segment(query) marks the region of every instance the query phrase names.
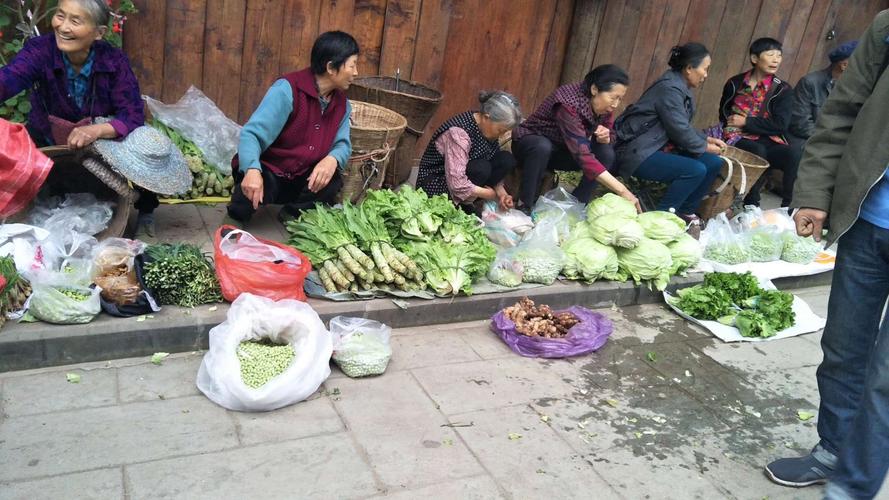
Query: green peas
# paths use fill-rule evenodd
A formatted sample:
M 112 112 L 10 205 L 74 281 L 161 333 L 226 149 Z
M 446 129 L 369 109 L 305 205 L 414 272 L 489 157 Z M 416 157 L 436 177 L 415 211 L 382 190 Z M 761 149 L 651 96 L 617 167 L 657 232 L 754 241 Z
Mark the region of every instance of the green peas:
M 285 371 L 290 365 L 296 354 L 290 345 L 281 345 L 273 344 L 267 341 L 245 341 L 240 343 L 237 351 L 242 379 L 246 386 L 256 389 L 262 386 Z

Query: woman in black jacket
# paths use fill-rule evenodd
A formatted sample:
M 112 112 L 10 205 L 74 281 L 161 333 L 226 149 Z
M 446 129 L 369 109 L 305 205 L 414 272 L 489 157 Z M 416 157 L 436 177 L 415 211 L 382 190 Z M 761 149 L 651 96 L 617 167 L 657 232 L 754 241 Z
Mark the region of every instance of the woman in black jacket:
M 791 85 L 776 76 L 782 60 L 782 47 L 780 42 L 771 38 L 760 38 L 753 42 L 750 49 L 751 70 L 733 77 L 726 82 L 720 104 L 719 115 L 723 130 L 723 139 L 728 143 L 766 159 L 771 167 L 784 171 L 782 206 L 789 206 L 799 160 L 797 150 L 791 146 L 787 136 L 793 113 L 793 90 Z M 758 206 L 760 202 L 760 191 L 768 176 L 766 172 L 750 190 L 745 200 L 745 204 Z
M 669 187 L 657 206 L 658 210 L 674 209 L 678 215 L 690 223 L 698 221 L 695 211 L 725 162 L 717 155 L 726 147 L 722 140 L 707 137 L 691 125 L 695 110 L 692 89 L 699 87 L 707 78 L 711 58 L 707 48 L 698 42 L 672 48 L 669 63 L 671 68 L 646 90 L 639 100 L 628 108 L 615 123 L 617 164 L 622 176 L 630 176 L 667 183 Z

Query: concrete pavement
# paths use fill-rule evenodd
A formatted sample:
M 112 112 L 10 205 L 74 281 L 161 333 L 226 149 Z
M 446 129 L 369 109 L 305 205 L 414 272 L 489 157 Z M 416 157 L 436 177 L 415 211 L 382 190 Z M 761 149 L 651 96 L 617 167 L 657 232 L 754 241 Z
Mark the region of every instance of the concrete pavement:
M 723 344 L 657 304 L 602 310 L 615 324 L 615 334 L 600 352 L 572 360 L 533 360 L 514 355 L 481 321 L 395 330 L 393 338 L 394 357 L 385 376 L 353 381 L 337 371 L 309 401 L 263 415 L 229 412 L 208 401 L 193 386 L 201 353 L 176 354 L 157 367 L 139 358 L 0 374 L 0 499 L 309 498 L 662 498 L 815 499 L 821 496 L 821 487 L 794 490 L 773 485 L 762 476 L 761 465 L 776 457 L 804 452 L 816 441 L 815 420 L 799 421 L 797 410 L 816 412 L 818 400 L 813 371 L 820 359 L 817 334 L 758 344 Z M 827 288 L 798 292 L 823 315 Z M 66 382 L 68 372 L 81 375 L 80 384 Z

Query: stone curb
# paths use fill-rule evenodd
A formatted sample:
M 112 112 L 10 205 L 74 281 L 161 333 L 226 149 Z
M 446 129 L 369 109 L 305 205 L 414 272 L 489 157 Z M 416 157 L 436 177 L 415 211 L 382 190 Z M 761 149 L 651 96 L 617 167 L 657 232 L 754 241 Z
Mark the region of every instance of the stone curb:
M 180 352 L 207 349 L 209 330 L 226 319 L 227 304 L 187 309 L 169 306 L 151 318 L 118 318 L 102 315 L 89 324 L 59 326 L 42 323 L 23 324 L 9 322 L 0 333 L 0 372 L 149 355 L 155 352 Z M 643 286 L 605 281 L 587 285 L 574 282 L 504 293 L 431 300 L 406 300 L 407 308 L 402 308 L 390 299 L 347 302 L 335 302 L 313 299 L 308 300 L 325 322 L 337 315 L 364 317 L 382 322 L 394 328 L 399 328 L 477 320 L 489 318 L 497 311 L 525 296 L 558 309 L 578 304 L 593 309 L 615 306 L 622 307 L 663 302 L 662 295 Z M 829 285 L 833 273 L 823 273 L 818 275 L 774 280 L 775 285 L 783 290 Z M 669 288 L 673 290 L 699 283 L 703 275 L 698 274 L 674 279 Z

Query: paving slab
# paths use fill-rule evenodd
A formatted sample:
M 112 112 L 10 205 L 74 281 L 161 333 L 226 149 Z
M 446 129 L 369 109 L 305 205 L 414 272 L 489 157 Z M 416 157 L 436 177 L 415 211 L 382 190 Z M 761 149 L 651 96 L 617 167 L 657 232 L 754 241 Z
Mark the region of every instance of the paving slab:
M 310 400 L 272 412 L 255 413 L 249 412 L 230 412 L 236 424 L 241 445 L 248 445 L 266 443 L 272 443 L 343 431 L 344 425 L 328 397 L 318 394 Z
M 117 403 L 117 389 L 116 370 L 100 369 L 87 370 L 73 369 L 65 372 L 52 372 L 28 376 L 8 377 L 3 380 L 2 402 L 0 400 L 0 411 L 11 417 L 85 408 L 109 406 Z M 67 382 L 67 372 L 81 377 L 79 383 Z
M 92 500 L 124 500 L 123 475 L 121 467 L 116 467 L 79 473 L 63 475 L 38 480 L 9 483 L 0 483 L 0 500 L 58 500 L 65 499 Z
M 99 408 L 75 410 L 5 419 L 0 426 L 0 439 L 5 453 L 0 454 L 0 481 L 40 477 L 45 475 L 75 472 L 161 458 L 179 454 L 192 454 L 219 450 L 238 445 L 233 424 L 222 409 L 202 397 L 193 397 L 164 401 L 157 401 Z
M 198 395 L 199 391 L 195 385 L 196 375 L 203 357 L 202 353 L 186 354 L 181 357 L 169 357 L 163 360 L 160 365 L 144 362 L 134 366 L 118 368 L 119 396 L 121 402 L 126 403 L 140 401 L 153 401 L 161 398 L 170 399 L 180 397 Z
M 526 404 L 451 416 L 452 423 L 462 422 L 466 426 L 457 427 L 457 431 L 497 482 L 514 498 L 547 498 L 558 492 L 557 497 L 567 499 L 588 499 L 593 492 L 596 499 L 616 499 L 620 497 L 594 469 L 584 456 L 580 455 L 564 442 L 539 413 Z
M 331 498 L 346 499 L 367 497 L 379 492 L 370 469 L 360 458 L 346 434 L 335 434 L 188 457 L 163 460 L 125 467 L 128 493 L 132 499 L 240 500 L 249 498 L 278 499 L 309 498 Z
M 374 498 L 383 498 L 394 500 L 435 499 L 434 498 L 472 500 L 491 500 L 508 498 L 499 492 L 496 484 L 489 476 L 477 476 L 429 486 L 412 490 L 407 490 L 391 493 L 386 493 Z

